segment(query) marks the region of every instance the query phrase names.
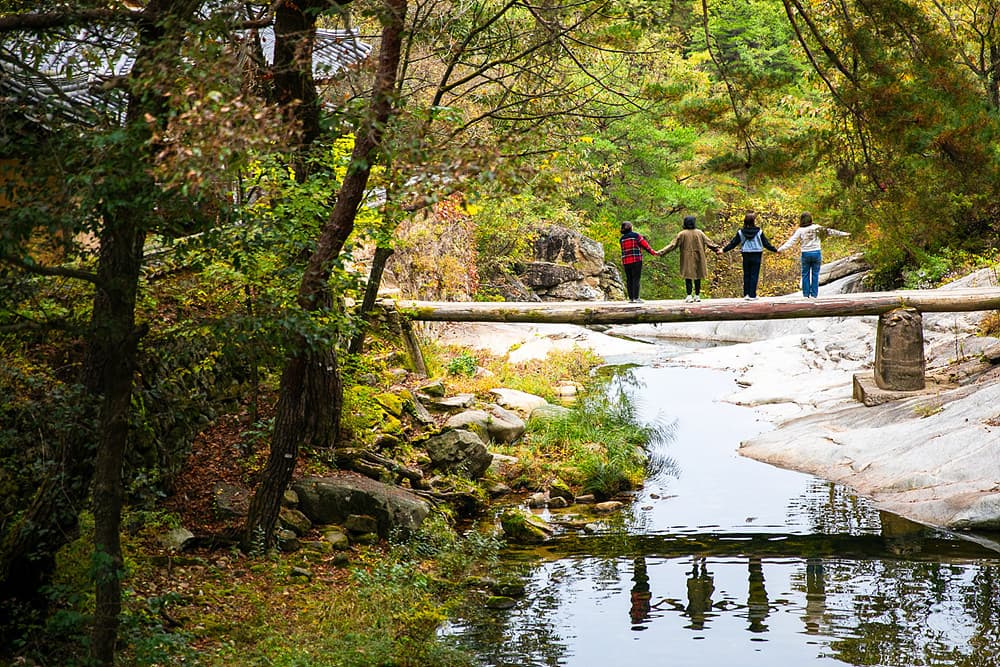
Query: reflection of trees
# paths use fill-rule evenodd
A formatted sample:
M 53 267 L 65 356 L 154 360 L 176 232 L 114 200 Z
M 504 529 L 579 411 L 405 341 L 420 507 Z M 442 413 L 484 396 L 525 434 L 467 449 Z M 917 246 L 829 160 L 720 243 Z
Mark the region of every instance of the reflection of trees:
M 848 489 L 835 483 L 817 479 L 812 481 L 803 495 L 792 499 L 789 504 L 789 517 L 804 517 L 813 532 L 819 534 L 847 534 L 854 535 L 876 532 L 880 527 L 878 510 L 868 501 L 858 497 Z
M 998 566 L 879 560 L 826 563 L 826 572 L 835 575 L 826 579 L 825 593 L 828 604 L 835 598 L 840 611 L 831 623 L 830 634 L 837 636 L 829 645 L 837 658 L 853 665 L 882 665 L 947 664 L 961 667 L 1000 664 L 1000 649 L 997 642 L 1000 629 L 1000 598 L 996 584 Z

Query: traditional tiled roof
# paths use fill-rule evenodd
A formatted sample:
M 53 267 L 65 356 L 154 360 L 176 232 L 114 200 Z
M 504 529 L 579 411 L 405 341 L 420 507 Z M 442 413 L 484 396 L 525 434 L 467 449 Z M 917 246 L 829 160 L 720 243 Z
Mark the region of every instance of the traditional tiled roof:
M 93 123 L 102 118 L 114 122 L 122 122 L 125 108 L 123 92 L 115 89 L 103 90 L 102 84 L 117 77 L 127 76 L 134 65 L 133 51 L 134 34 L 115 28 L 96 33 L 81 32 L 72 39 L 66 39 L 53 45 L 32 70 L 24 67 L 23 61 L 5 46 L 0 45 L 0 105 L 17 104 L 26 115 L 41 121 L 58 117 L 76 122 Z M 318 29 L 314 48 L 313 63 L 314 76 L 321 81 L 337 75 L 340 71 L 364 60 L 371 52 L 371 45 L 360 41 L 354 31 Z M 271 27 L 258 31 L 265 60 L 270 65 L 273 61 L 275 35 Z

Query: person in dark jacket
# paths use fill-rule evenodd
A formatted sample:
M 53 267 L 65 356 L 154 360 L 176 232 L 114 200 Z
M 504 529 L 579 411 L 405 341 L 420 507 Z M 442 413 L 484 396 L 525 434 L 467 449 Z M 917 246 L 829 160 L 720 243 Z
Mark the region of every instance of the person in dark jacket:
M 727 252 L 739 246 L 742 254 L 743 280 L 743 299 L 752 300 L 757 299 L 757 289 L 762 261 L 763 250 L 766 249 L 772 252 L 777 252 L 777 250 L 766 237 L 763 232 L 756 224 L 756 214 L 751 212 L 745 215 L 743 226 L 736 233 L 733 238 L 721 251 Z
M 622 262 L 625 274 L 627 295 L 630 302 L 640 302 L 639 291 L 643 257 L 641 253 L 645 251 L 655 256 L 660 254 L 653 249 L 645 238 L 633 230 L 632 222 L 621 222 L 621 233 L 620 242 L 622 257 Z

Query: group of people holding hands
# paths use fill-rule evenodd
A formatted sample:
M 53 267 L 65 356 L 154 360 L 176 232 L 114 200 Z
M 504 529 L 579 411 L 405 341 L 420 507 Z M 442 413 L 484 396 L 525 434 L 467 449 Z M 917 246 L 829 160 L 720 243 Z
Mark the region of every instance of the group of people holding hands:
M 685 282 L 686 302 L 701 301 L 701 282 L 708 274 L 707 255 L 709 250 L 721 254 L 739 247 L 742 255 L 743 281 L 743 299 L 756 300 L 763 251 L 782 252 L 797 243 L 801 244 L 801 273 L 802 295 L 807 298 L 817 298 L 820 267 L 822 262 L 820 235 L 849 236 L 848 233 L 814 223 L 810 213 L 801 213 L 799 226 L 789 239 L 775 249 L 756 222 L 756 214 L 751 212 L 745 215 L 743 224 L 725 246 L 716 245 L 697 227 L 695 216 L 684 216 L 683 228 L 667 246 L 658 251 L 653 249 L 645 238 L 634 230 L 630 222 L 621 223 L 621 250 L 626 279 L 626 290 L 629 301 L 638 303 L 643 251 L 656 256 L 666 254 L 676 250 L 680 250 L 680 273 Z

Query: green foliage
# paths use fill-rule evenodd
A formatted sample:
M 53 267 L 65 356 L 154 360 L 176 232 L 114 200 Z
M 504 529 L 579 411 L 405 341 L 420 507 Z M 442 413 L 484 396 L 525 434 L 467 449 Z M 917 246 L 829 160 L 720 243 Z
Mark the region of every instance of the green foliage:
M 529 424 L 529 434 L 531 447 L 541 452 L 560 451 L 562 474 L 568 482 L 579 485 L 585 492 L 608 498 L 635 487 L 650 472 L 648 447 L 669 437 L 672 428 L 653 424 L 643 424 L 638 419 L 632 402 L 622 393 L 612 394 L 605 391 L 589 393 L 575 404 L 570 413 L 560 418 L 544 420 L 532 420 Z
M 463 352 L 447 362 L 446 369 L 450 375 L 460 375 L 468 377 L 475 375 L 478 365 L 478 359 L 468 352 Z

